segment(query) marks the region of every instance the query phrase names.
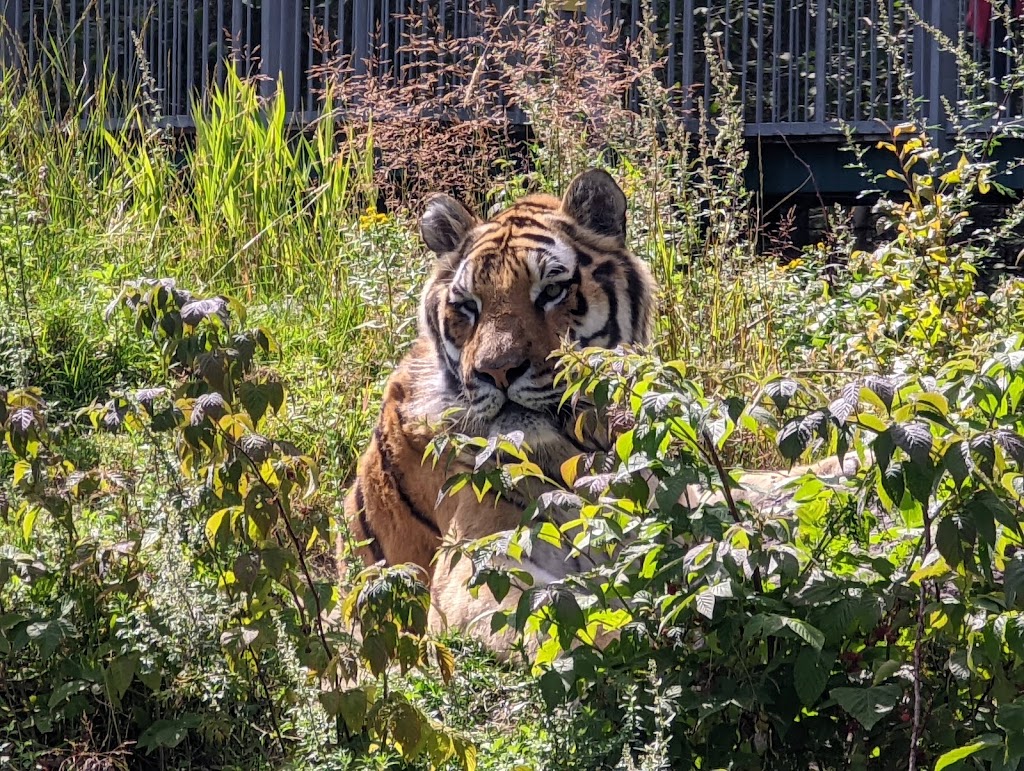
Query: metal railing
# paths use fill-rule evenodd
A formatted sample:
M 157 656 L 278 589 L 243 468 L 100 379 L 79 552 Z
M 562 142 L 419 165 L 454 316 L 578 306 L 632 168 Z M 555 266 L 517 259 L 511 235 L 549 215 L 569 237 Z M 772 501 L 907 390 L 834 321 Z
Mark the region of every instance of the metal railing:
M 666 56 L 663 78 L 689 97 L 700 96 L 709 107 L 716 101 L 706 39 L 729 64 L 751 136 L 833 137 L 840 120 L 869 133 L 921 113 L 934 122 L 943 120 L 943 97 L 952 105 L 966 97 L 986 97 L 1003 104 L 1003 117 L 1024 117 L 1024 94 L 1001 91 L 985 82 L 962 90 L 955 57 L 943 51 L 920 21 L 961 42 L 979 71 L 995 78 L 1022 66 L 1017 53 L 1003 41 L 1020 36 L 999 12 L 992 15 L 988 36 L 965 31 L 967 0 L 652 0 L 650 22 Z M 202 99 L 211 83 L 223 83 L 228 67 L 245 76 L 264 75 L 269 90 L 280 77 L 290 109 L 298 113 L 315 112 L 319 103 L 310 72 L 337 54 L 349 55 L 357 71 L 370 58 L 399 78 L 416 77 L 413 55 L 404 44 L 414 18 L 432 16 L 449 36 L 471 36 L 479 10 L 472 0 L 0 0 L 0 63 L 44 74 L 55 109 L 112 78 L 129 94 L 144 83 L 163 118 L 173 124 L 188 126 L 193 99 Z M 579 0 L 561 4 L 580 16 L 621 28 L 622 37 L 636 39 L 644 19 L 642 0 Z M 485 0 L 489 10 L 525 15 L 538 0 Z

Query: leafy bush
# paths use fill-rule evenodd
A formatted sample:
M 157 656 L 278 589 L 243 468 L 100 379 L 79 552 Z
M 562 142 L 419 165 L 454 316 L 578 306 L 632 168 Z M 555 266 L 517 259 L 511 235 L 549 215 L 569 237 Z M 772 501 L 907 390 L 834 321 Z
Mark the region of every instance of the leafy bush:
M 587 739 L 636 733 L 627 748 L 640 754 L 649 740 L 673 767 L 890 767 L 914 745 L 922 760 L 972 753 L 1011 769 L 1024 757 L 1020 736 L 1019 666 L 1024 658 L 1020 501 L 1024 485 L 1024 442 L 1020 408 L 1024 390 L 1024 351 L 1017 336 L 979 367 L 966 360 L 953 361 L 933 378 L 871 378 L 847 386 L 829 402 L 808 382 L 774 378 L 750 402 L 710 400 L 671 363 L 595 350 L 569 354 L 563 359 L 571 393 L 583 394 L 602 409 L 628 409 L 636 425 L 620 435 L 604 466 L 583 469 L 575 460 L 563 467 L 563 486 L 540 497 L 529 536 L 587 555 L 594 569 L 549 586 L 526 589 L 515 613 L 494 623 L 541 636 L 542 644 L 533 666 L 550 707 L 577 698 L 592 712 Z M 719 454 L 738 426 L 778 426 L 779 451 L 793 459 L 813 442 L 867 461 L 853 477 L 803 475 L 771 506 L 753 506 L 736 496 L 737 480 L 723 471 Z M 483 567 L 474 580 L 501 596 L 523 574 Z M 694 482 L 720 495 L 687 503 L 682 492 Z M 593 641 L 602 630 L 618 633 L 603 649 Z M 518 463 L 519 477 L 531 475 Z
M 197 298 L 168 280 L 129 283 L 110 305 L 108 315 L 125 305 L 142 331 L 158 346 L 168 379 L 152 387 L 115 394 L 78 412 L 92 426 L 56 421 L 37 389 L 0 391 L 0 424 L 13 461 L 10 478 L 0 488 L 0 514 L 17 540 L 0 550 L 1 719 L 12 740 L 0 749 L 24 761 L 36 754 L 75 755 L 76 736 L 118 763 L 155 753 L 165 762 L 177 758 L 221 764 L 233 755 L 233 741 L 248 741 L 268 759 L 285 757 L 304 744 L 318 756 L 332 750 L 367 752 L 371 743 L 394 748 L 410 761 L 425 752 L 431 763 L 473 767 L 476 752 L 464 739 L 434 722 L 389 683 L 390 668 L 437 667 L 447 680 L 455 665 L 446 647 L 426 637 L 427 590 L 420 575 L 406 569 L 372 569 L 361 574 L 344 605 L 345 628 L 328 619 L 340 600 L 334 577 L 316 575 L 310 561 L 327 541 L 330 522 L 313 503 L 318 477 L 316 465 L 289 443 L 268 436 L 287 414 L 284 383 L 258 356 L 276 353 L 276 343 L 264 328 L 244 328 L 245 308 L 225 297 Z M 41 752 L 56 731 L 66 736 L 64 746 Z M 125 463 L 134 452 L 150 456 L 149 465 Z M 362 661 L 381 687 L 359 678 Z M 81 453 L 82 443 L 100 452 Z

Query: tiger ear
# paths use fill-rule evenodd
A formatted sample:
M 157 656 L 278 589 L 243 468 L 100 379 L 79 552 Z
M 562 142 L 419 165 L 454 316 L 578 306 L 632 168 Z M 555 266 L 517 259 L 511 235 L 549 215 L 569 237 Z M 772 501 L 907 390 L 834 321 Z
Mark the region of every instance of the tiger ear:
M 600 235 L 615 238 L 621 246 L 625 244 L 626 221 L 626 197 L 609 173 L 599 169 L 592 169 L 580 174 L 571 182 L 562 202 L 562 210 L 576 221 L 579 225 Z
M 477 218 L 463 205 L 448 195 L 438 193 L 427 196 L 419 225 L 421 236 L 429 249 L 438 255 L 448 253 L 456 249 L 470 229 L 478 224 Z

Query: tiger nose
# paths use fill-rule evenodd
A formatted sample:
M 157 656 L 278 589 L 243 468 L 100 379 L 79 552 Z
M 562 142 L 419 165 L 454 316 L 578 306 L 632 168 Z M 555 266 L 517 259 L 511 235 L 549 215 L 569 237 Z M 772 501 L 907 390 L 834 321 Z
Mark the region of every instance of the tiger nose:
M 526 373 L 529 367 L 529 362 L 525 359 L 515 364 L 506 363 L 507 359 L 492 362 L 488 362 L 474 370 L 476 377 L 503 390 L 508 390 L 514 381 Z

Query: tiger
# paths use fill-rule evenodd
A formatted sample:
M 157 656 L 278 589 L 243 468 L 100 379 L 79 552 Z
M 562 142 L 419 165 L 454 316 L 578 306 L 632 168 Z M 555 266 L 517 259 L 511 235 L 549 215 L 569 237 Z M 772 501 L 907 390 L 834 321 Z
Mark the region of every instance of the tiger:
M 453 495 L 440 495 L 448 478 L 471 466 L 425 460 L 440 431 L 454 429 L 471 436 L 496 437 L 519 432 L 534 461 L 549 479 L 560 479 L 562 463 L 575 456 L 608 449 L 613 432 L 597 430 L 582 438 L 563 406 L 553 354 L 567 343 L 583 347 L 647 346 L 651 339 L 657 292 L 651 270 L 626 245 L 627 198 L 609 173 L 594 168 L 573 178 L 563 196 L 529 194 L 485 221 L 446 193 L 427 197 L 419 223 L 421 239 L 434 256 L 433 269 L 421 293 L 415 342 L 386 382 L 380 414 L 345 501 L 345 517 L 364 563 L 417 564 L 430 582 L 429 627 L 436 632 L 452 629 L 468 632 L 500 656 L 508 657 L 513 639 L 510 632 L 492 633 L 486 616 L 496 610 L 513 608 L 519 597 L 514 591 L 498 604 L 485 587 L 473 594 L 467 589 L 474 567 L 470 559 L 452 560 L 441 545 L 481 538 L 518 527 L 531 500 L 515 493 L 481 500 L 467 487 Z M 553 583 L 586 568 L 567 551 L 538 541 L 524 564 L 537 587 Z M 752 492 L 736 494 L 773 506 L 782 501 L 776 491 L 795 472 L 745 476 Z M 690 506 L 709 499 L 695 486 L 684 493 Z M 343 565 L 344 541 L 339 537 L 339 565 Z
M 471 490 L 438 500 L 444 483 L 459 468 L 423 460 L 439 428 L 454 412 L 455 428 L 470 436 L 497 436 L 520 432 L 532 460 L 554 479 L 563 461 L 587 449 L 567 426 L 551 355 L 567 341 L 583 347 L 611 348 L 649 344 L 657 292 L 652 272 L 626 245 L 626 197 L 611 175 L 595 168 L 574 177 L 561 198 L 547 194 L 528 194 L 485 221 L 446 193 L 427 196 L 419 222 L 420 236 L 434 257 L 433 268 L 420 296 L 416 340 L 385 383 L 381 411 L 345 501 L 345 517 L 364 563 L 418 564 L 431 582 L 433 626 L 465 627 L 472 605 L 465 590 L 467 559 L 452 570 L 434 560 L 443 540 L 476 538 L 518 526 L 527 501 L 508 498 L 479 502 Z M 551 552 L 544 561 L 537 550 L 533 556 L 538 580 L 556 580 L 575 566 Z

